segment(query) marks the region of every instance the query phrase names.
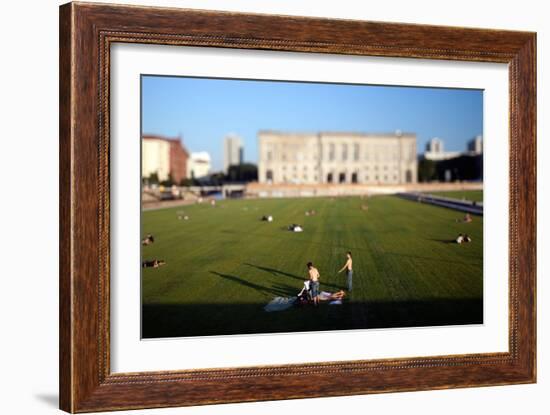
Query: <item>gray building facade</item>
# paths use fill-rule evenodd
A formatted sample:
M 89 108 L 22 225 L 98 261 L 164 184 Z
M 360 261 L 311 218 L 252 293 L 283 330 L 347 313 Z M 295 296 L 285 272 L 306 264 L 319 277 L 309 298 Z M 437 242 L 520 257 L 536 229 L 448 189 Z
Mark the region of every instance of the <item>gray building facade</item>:
M 416 183 L 417 179 L 416 134 L 398 132 L 386 134 L 343 132 L 296 133 L 274 131 L 259 131 L 258 136 L 259 146 L 258 177 L 259 183 L 332 184 L 393 184 Z

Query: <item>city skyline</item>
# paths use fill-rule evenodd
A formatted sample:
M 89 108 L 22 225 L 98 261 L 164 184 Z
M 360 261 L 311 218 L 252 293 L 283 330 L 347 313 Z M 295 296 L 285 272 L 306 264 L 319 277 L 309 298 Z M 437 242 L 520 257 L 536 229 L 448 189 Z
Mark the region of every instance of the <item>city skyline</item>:
M 211 155 L 213 171 L 223 170 L 224 154 L 224 138 L 231 133 L 241 137 L 244 149 L 244 162 L 258 163 L 258 133 L 263 130 L 274 130 L 294 132 L 337 131 L 371 133 L 411 132 L 417 134 L 417 153 L 422 153 L 427 142 L 434 137 L 440 137 L 449 151 L 463 151 L 472 138 L 483 133 L 483 90 L 419 87 L 361 85 L 300 82 L 154 76 L 142 76 L 142 134 L 157 134 L 169 136 L 181 136 L 185 147 L 191 152 L 206 151 Z

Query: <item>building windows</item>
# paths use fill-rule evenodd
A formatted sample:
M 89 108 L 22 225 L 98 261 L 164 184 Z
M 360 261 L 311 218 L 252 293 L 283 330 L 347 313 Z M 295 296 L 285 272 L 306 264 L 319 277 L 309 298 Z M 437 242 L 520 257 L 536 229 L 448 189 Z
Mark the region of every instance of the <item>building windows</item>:
M 295 134 L 287 134 L 281 133 L 276 140 L 270 136 L 265 140 L 261 136 L 259 162 L 264 164 L 260 169 L 263 173 L 260 180 L 283 183 L 283 177 L 290 182 L 296 179 L 300 183 L 339 183 L 352 184 L 356 183 L 383 184 L 412 183 L 416 182 L 416 142 L 412 140 L 384 140 L 376 135 L 342 134 L 304 134 L 302 138 Z M 337 162 L 341 167 L 336 166 Z
M 334 161 L 335 157 L 335 147 L 334 143 L 330 143 L 329 146 L 329 161 Z

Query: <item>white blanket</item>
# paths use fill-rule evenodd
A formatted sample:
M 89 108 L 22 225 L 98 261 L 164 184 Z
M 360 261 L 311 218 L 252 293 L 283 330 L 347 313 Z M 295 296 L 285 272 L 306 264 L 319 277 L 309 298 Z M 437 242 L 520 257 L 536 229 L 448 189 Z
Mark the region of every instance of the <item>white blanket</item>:
M 268 312 L 281 311 L 289 308 L 292 307 L 296 300 L 296 297 L 275 297 L 274 299 L 269 302 L 265 307 L 264 305 L 264 311 Z

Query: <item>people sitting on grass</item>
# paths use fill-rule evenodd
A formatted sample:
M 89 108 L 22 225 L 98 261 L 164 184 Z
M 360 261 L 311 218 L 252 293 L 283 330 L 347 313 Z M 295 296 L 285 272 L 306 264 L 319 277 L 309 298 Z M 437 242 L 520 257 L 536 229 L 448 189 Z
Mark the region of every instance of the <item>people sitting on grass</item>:
M 288 226 L 288 230 L 294 232 L 301 232 L 303 231 L 303 227 L 302 229 L 301 225 L 296 224 L 292 224 Z
M 312 263 L 307 263 L 309 279 L 305 281 L 301 290 L 295 297 L 274 297 L 264 308 L 265 311 L 270 312 L 286 310 L 292 306 L 306 306 L 310 304 L 318 305 L 320 301 L 326 302 L 330 305 L 341 305 L 346 295 L 343 290 L 333 293 L 324 291 L 320 292 L 319 289 L 319 274 L 317 269 L 313 267 Z
M 145 246 L 149 245 L 153 243 L 154 243 L 154 238 L 152 234 L 148 234 L 142 241 L 142 245 Z
M 306 216 L 312 216 L 316 215 L 316 211 L 312 209 L 313 210 L 307 210 L 305 213 Z
M 142 262 L 142 268 L 158 268 L 161 266 L 165 265 L 165 261 L 163 260 L 154 259 L 152 260 L 146 260 Z
M 472 240 L 470 236 L 466 234 L 464 236 L 461 232 L 457 237 L 455 241 L 458 244 L 468 243 Z
M 467 223 L 471 223 L 473 220 L 470 214 L 468 213 L 466 213 L 464 217 L 461 219 L 457 219 L 456 222 Z
M 304 281 L 304 285 L 301 291 L 297 294 L 296 303 L 298 305 L 304 305 L 308 304 L 311 300 L 310 283 L 309 279 L 308 281 Z
M 273 221 L 273 217 L 270 215 L 266 215 L 262 216 L 261 220 L 264 221 L 271 222 Z

